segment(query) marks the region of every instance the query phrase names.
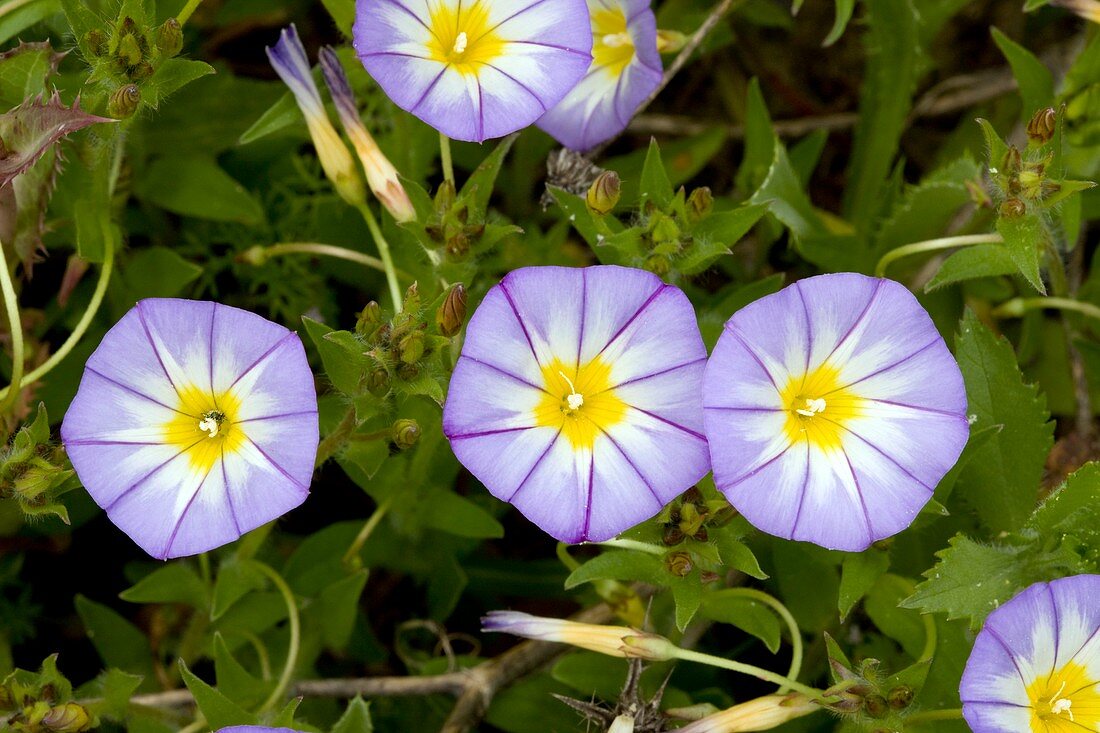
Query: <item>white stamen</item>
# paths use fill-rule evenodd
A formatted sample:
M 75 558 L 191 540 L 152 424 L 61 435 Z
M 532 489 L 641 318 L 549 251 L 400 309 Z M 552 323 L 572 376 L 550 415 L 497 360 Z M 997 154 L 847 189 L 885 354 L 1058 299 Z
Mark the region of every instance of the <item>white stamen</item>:
M 603 45 L 610 48 L 616 48 L 626 46 L 632 44 L 632 40 L 629 34 L 625 32 L 621 33 L 604 35 L 601 40 Z
M 1059 698 L 1066 686 L 1066 682 L 1064 680 L 1058 691 L 1050 700 L 1050 707 L 1052 715 L 1058 715 L 1063 713 L 1067 713 L 1071 722 L 1075 722 L 1073 713 L 1071 709 L 1072 701 L 1067 698 Z
M 217 436 L 220 426 L 214 416 L 210 415 L 205 417 L 199 424 L 199 429 L 210 434 L 208 437 L 213 438 Z
M 826 408 L 826 403 L 824 399 L 819 398 L 817 399 L 806 399 L 806 409 L 796 409 L 795 412 L 800 415 L 807 417 L 812 417 L 817 414 L 823 412 Z
M 461 32 L 457 35 L 453 49 L 455 54 L 460 54 L 464 53 L 468 45 L 468 37 L 466 32 Z
M 569 411 L 575 411 L 584 405 L 584 398 L 576 391 L 574 383 L 563 372 L 559 370 L 559 374 L 569 385 L 571 393 L 565 397 Z

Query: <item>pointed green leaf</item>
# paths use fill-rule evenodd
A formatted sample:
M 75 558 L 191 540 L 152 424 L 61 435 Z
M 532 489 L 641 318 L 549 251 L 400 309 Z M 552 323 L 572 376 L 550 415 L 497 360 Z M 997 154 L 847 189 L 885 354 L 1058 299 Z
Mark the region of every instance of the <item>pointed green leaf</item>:
M 953 284 L 967 280 L 985 277 L 1002 276 L 1016 273 L 1018 268 L 1007 248 L 1002 243 L 965 247 L 950 255 L 943 263 L 924 289 L 928 292 Z
M 778 650 L 781 642 L 781 624 L 777 616 L 769 607 L 757 600 L 738 594 L 735 588 L 708 593 L 704 599 L 699 613 L 704 617 L 717 622 L 730 624 L 761 640 L 773 654 Z
M 76 609 L 93 644 L 108 667 L 116 667 L 130 673 L 140 675 L 148 679 L 154 679 L 152 653 L 147 638 L 139 629 L 109 607 L 90 600 L 79 593 L 75 598 Z
M 209 602 L 208 592 L 206 586 L 196 572 L 183 561 L 176 561 L 159 568 L 143 578 L 130 588 L 119 594 L 120 599 L 135 603 L 184 603 L 196 608 L 204 608 Z
M 603 553 L 585 563 L 571 573 L 564 583 L 567 590 L 594 580 L 632 580 L 659 586 L 668 586 L 670 576 L 660 558 L 652 554 L 625 550 L 617 550 Z
M 221 633 L 215 633 L 213 642 L 215 671 L 217 686 L 228 698 L 247 708 L 252 708 L 264 701 L 270 692 L 271 684 L 258 679 L 246 670 L 233 656 Z
M 359 600 L 367 581 L 368 570 L 361 570 L 328 586 L 321 593 L 316 602 L 308 611 L 320 620 L 322 640 L 329 649 L 339 651 L 346 646 L 352 633 L 359 606 Z
M 659 208 L 665 208 L 671 203 L 673 196 L 673 188 L 664 164 L 659 147 L 655 139 L 651 139 L 640 181 L 640 193 L 643 199 L 647 199 L 654 202 Z
M 853 608 L 874 585 L 890 566 L 890 553 L 873 548 L 863 552 L 846 555 L 842 563 L 838 607 L 842 621 L 846 618 Z
M 350 702 L 344 714 L 332 729 L 331 733 L 372 733 L 373 729 L 369 703 L 365 702 L 362 698 L 357 697 Z
M 1024 47 L 1014 42 L 994 26 L 990 31 L 994 41 L 1008 62 L 1016 79 L 1023 104 L 1023 117 L 1026 121 L 1038 110 L 1052 105 L 1054 101 L 1054 79 L 1050 71 L 1037 57 Z
M 425 509 L 423 520 L 425 525 L 457 536 L 478 539 L 503 537 L 504 531 L 499 522 L 483 508 L 468 499 L 448 491 L 443 491 L 433 497 L 430 503 Z
M 179 668 L 184 683 L 195 699 L 197 707 L 213 730 L 217 730 L 224 727 L 240 725 L 255 725 L 258 721 L 256 715 L 245 710 L 224 694 L 206 683 L 191 672 L 184 661 L 179 659 Z

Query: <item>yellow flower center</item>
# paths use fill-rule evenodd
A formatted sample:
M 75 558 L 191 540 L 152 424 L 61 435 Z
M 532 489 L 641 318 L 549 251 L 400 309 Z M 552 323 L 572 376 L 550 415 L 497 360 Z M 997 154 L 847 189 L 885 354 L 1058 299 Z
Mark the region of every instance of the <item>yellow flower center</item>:
M 611 381 L 611 367 L 598 357 L 582 367 L 568 366 L 558 358 L 541 370 L 546 394 L 533 412 L 537 425 L 559 428 L 575 449 L 591 449 L 598 433 L 623 420 L 627 409 L 626 404 L 616 396 Z
M 179 389 L 178 416 L 164 425 L 164 440 L 186 452 L 194 469 L 201 472 L 209 471 L 224 452 L 237 450 L 246 438 L 243 431 L 234 424 L 234 416 L 239 413 L 240 399 L 231 391 L 215 396 L 206 390 L 190 385 Z
M 781 391 L 781 399 L 787 414 L 784 429 L 791 444 L 806 440 L 814 446 L 827 451 L 841 448 L 845 422 L 862 414 L 865 401 L 844 387 L 839 372 L 835 367 L 825 364 L 800 377 L 793 377 Z
M 1072 661 L 1046 678 L 1039 678 L 1026 689 L 1032 708 L 1030 730 L 1034 733 L 1069 733 L 1082 730 L 1100 730 L 1100 693 L 1097 689 L 1097 682 L 1091 678 L 1086 668 Z
M 491 21 L 487 3 L 482 0 L 473 0 L 472 2 L 460 3 L 457 8 L 443 2 L 436 3 L 430 13 L 431 38 L 428 43 L 429 58 L 449 65 L 462 74 L 477 74 L 479 65 L 489 64 L 504 53 L 507 42 L 496 33 Z
M 635 51 L 633 40 L 628 30 L 627 19 L 621 7 L 617 6 L 611 8 L 600 8 L 591 14 L 594 41 L 593 50 L 594 66 L 601 68 L 605 68 L 614 76 L 619 76 L 634 59 Z

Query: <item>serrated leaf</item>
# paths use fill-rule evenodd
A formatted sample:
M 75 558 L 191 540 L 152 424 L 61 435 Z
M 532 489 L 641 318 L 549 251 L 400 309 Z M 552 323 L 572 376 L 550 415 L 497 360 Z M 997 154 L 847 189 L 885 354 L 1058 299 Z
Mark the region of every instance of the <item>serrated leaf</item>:
M 1016 79 L 1023 104 L 1023 117 L 1028 120 L 1033 113 L 1042 108 L 1052 105 L 1054 101 L 1054 82 L 1053 75 L 1039 59 L 1027 49 L 1013 41 L 995 27 L 990 30 L 994 41 L 1008 62 Z
M 944 262 L 924 289 L 928 292 L 960 282 L 977 278 L 1010 275 L 1016 273 L 1018 268 L 1007 248 L 1001 244 L 986 244 L 966 247 L 950 255 Z
M 567 590 L 594 580 L 631 580 L 659 586 L 668 586 L 670 577 L 661 559 L 651 554 L 625 550 L 616 550 L 603 553 L 585 563 L 571 573 L 564 583 Z
M 976 417 L 972 430 L 979 430 L 995 425 L 1004 425 L 1003 429 L 984 443 L 961 473 L 955 495 L 962 495 L 986 525 L 994 531 L 1014 530 L 1022 526 L 1034 508 L 1046 458 L 1052 444 L 1053 425 L 1049 422 L 1045 399 L 1035 386 L 1024 383 L 1011 345 L 1002 337 L 996 336 L 981 324 L 973 312 L 968 311 L 964 317 L 956 344 L 956 354 L 964 379 L 969 402 L 968 412 Z
M 356 696 L 349 704 L 341 718 L 333 727 L 331 733 L 372 733 L 373 729 L 369 703 L 365 702 L 362 698 Z
M 207 588 L 197 573 L 184 562 L 177 561 L 158 568 L 131 587 L 119 594 L 120 599 L 135 603 L 184 603 L 196 608 L 204 608 L 209 602 Z
M 1028 521 L 1028 526 L 1044 537 L 1055 537 L 1059 535 L 1071 534 L 1094 546 L 1100 539 L 1100 463 L 1090 462 L 1069 476 L 1064 483 L 1037 508 Z
M 4 154 L 0 159 L 0 188 L 6 187 L 20 174 L 26 171 L 59 141 L 71 133 L 98 123 L 114 122 L 115 121 L 85 112 L 75 105 L 69 107 L 62 103 L 57 93 L 47 100 L 41 97 L 26 100 L 22 105 L 0 116 L 0 138 L 4 144 Z
M 890 566 L 890 557 L 888 552 L 871 548 L 861 553 L 846 555 L 841 565 L 841 576 L 838 600 L 838 609 L 842 620 L 846 618 L 854 607 L 875 584 Z
M 772 653 L 778 652 L 781 641 L 781 624 L 774 611 L 761 602 L 737 593 L 737 589 L 726 589 L 707 594 L 700 610 L 701 615 L 711 620 L 732 625 L 761 640 Z
M 666 208 L 673 199 L 673 188 L 664 164 L 659 147 L 655 139 L 651 139 L 640 180 L 640 193 L 642 198 L 652 201 L 660 208 Z
M 255 725 L 258 721 L 256 715 L 245 710 L 221 692 L 206 683 L 191 672 L 184 661 L 179 659 L 179 668 L 183 681 L 195 700 L 196 705 L 212 729 L 217 730 L 224 727 L 242 725 Z

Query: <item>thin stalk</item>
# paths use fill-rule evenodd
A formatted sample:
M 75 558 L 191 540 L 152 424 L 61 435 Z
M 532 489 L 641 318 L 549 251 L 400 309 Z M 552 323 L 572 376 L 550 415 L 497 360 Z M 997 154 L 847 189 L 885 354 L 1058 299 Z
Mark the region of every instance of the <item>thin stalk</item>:
M 5 413 L 12 407 L 21 391 L 25 362 L 25 349 L 18 301 L 8 264 L 4 246 L 0 242 L 0 288 L 8 318 L 12 340 L 13 355 L 11 385 L 0 399 L 0 413 Z
M 177 22 L 182 26 L 186 24 L 190 17 L 201 4 L 203 0 L 188 0 L 188 2 L 176 17 Z
M 261 677 L 265 682 L 271 679 L 270 657 L 266 648 L 262 641 L 255 633 L 243 630 L 238 630 L 237 633 L 241 635 L 252 647 L 257 656 L 260 667 Z
M 315 463 L 318 467 L 334 455 L 347 441 L 357 425 L 355 407 L 349 408 L 341 422 L 319 445 Z
M 624 539 L 614 539 L 596 543 L 602 546 L 638 551 L 659 556 L 663 556 L 666 550 L 658 546 L 647 543 L 634 540 Z
M 291 254 L 303 254 L 330 257 L 357 263 L 384 273 L 385 267 L 383 261 L 377 258 L 345 248 L 333 245 L 314 243 L 284 243 L 265 247 L 260 245 L 249 250 L 242 256 L 244 261 L 256 264 L 267 260 L 268 258 Z
M 179 733 L 199 733 L 208 727 L 207 723 L 204 717 L 200 713 L 195 721 L 180 730 Z
M 900 259 L 917 254 L 980 244 L 990 244 L 1003 243 L 1003 239 L 1000 234 L 994 233 L 974 235 L 965 235 L 927 240 L 898 247 L 886 253 L 879 261 L 875 269 L 875 277 L 884 277 L 889 265 Z
M 685 661 L 690 661 L 725 669 L 755 677 L 801 693 L 819 702 L 826 702 L 830 701 L 822 691 L 802 684 L 796 681 L 762 668 L 695 651 L 677 648 L 674 654 L 675 658 Z
M 114 239 L 113 234 L 106 237 L 106 249 L 104 261 L 96 288 L 85 312 L 69 337 L 55 353 L 44 363 L 24 376 L 19 384 L 21 388 L 38 380 L 57 366 L 75 347 L 89 327 L 101 304 L 108 286 L 114 263 Z M 0 401 L 10 394 L 10 387 L 0 391 Z
M 279 574 L 266 564 L 255 561 L 257 569 L 261 570 L 273 583 L 283 597 L 287 607 L 290 634 L 286 662 L 275 688 L 260 708 L 259 712 L 265 712 L 275 707 L 290 688 L 291 681 L 296 667 L 300 650 L 301 636 L 300 621 L 298 607 L 292 591 L 286 582 Z
M 455 184 L 455 176 L 449 136 L 441 132 L 440 139 L 441 165 L 445 181 L 449 182 L 453 187 Z
M 403 306 L 403 301 L 395 267 L 392 258 L 388 242 L 384 237 L 380 227 L 370 208 L 365 202 L 357 207 L 363 217 L 379 251 L 383 267 L 394 304 L 395 313 L 401 313 Z
M 1053 297 L 1036 297 L 1034 298 L 1016 298 L 1008 301 L 995 308 L 992 312 L 995 317 L 1021 317 L 1025 312 L 1033 310 L 1053 309 L 1076 312 L 1100 321 L 1100 308 L 1093 304 L 1067 298 Z
M 0 18 L 1 18 L 10 13 L 36 1 L 37 0 L 9 0 L 9 1 L 0 5 Z
M 348 564 L 356 557 L 363 546 L 388 512 L 392 505 L 393 497 L 389 497 L 377 506 L 349 547 L 342 559 L 344 564 Z
M 749 588 L 737 588 L 726 592 L 730 595 L 737 595 L 747 597 L 765 604 L 775 611 L 786 624 L 791 637 L 792 651 L 792 657 L 789 671 L 787 677 L 796 681 L 800 673 L 803 656 L 803 643 L 797 622 L 786 606 L 773 596 L 758 590 Z M 776 694 L 785 694 L 790 688 L 785 685 L 779 688 Z

